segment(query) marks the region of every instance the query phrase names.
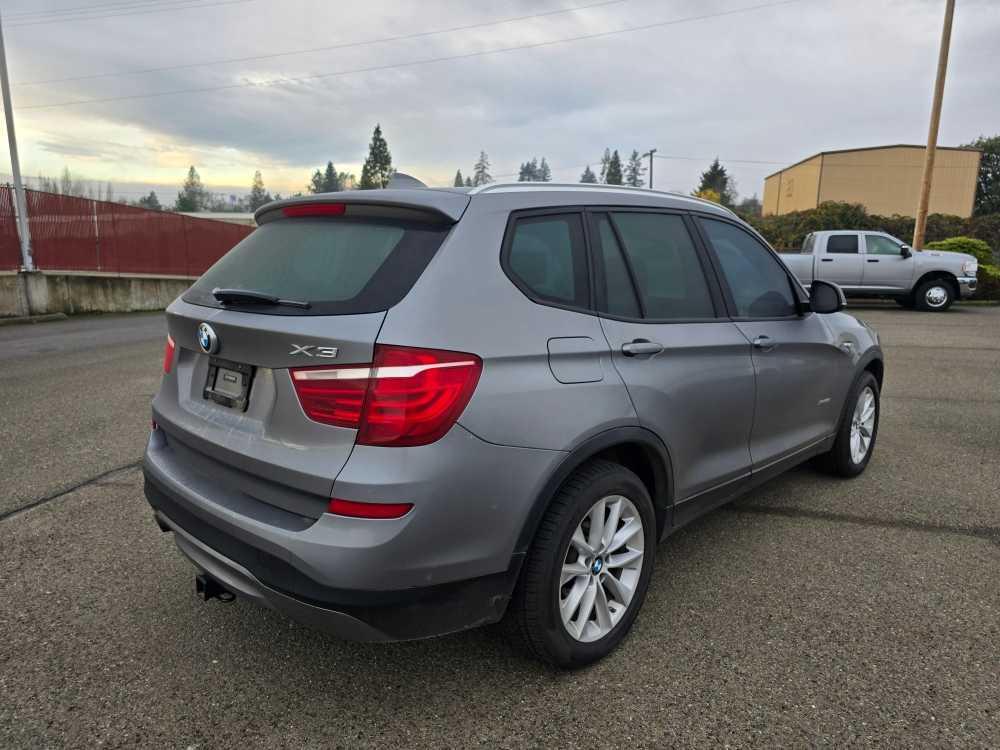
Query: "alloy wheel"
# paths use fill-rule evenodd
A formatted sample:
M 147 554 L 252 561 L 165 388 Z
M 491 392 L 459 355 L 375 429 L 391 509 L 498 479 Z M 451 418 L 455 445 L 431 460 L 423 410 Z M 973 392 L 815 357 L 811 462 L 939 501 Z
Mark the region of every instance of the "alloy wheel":
M 623 495 L 609 495 L 598 500 L 584 516 L 573 533 L 565 551 L 557 595 L 563 625 L 571 637 L 582 642 L 593 642 L 606 636 L 622 618 L 632 602 L 642 572 L 645 538 L 642 519 L 634 504 Z
M 876 403 L 874 390 L 868 385 L 859 395 L 852 418 L 850 440 L 851 459 L 856 464 L 862 463 L 869 452 L 874 432 L 876 412 Z

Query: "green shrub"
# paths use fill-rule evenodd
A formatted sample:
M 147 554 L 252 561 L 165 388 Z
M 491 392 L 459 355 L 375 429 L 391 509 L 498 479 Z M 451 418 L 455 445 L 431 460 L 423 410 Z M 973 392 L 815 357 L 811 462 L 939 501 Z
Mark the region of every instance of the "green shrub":
M 977 279 L 978 283 L 977 290 L 975 294 L 975 299 L 991 300 L 1000 302 L 1000 266 L 988 264 L 981 264 L 978 270 Z
M 985 241 L 965 236 L 956 236 L 943 240 L 927 243 L 924 249 L 963 253 L 976 257 L 980 264 L 989 264 L 993 262 L 993 254 L 990 247 Z

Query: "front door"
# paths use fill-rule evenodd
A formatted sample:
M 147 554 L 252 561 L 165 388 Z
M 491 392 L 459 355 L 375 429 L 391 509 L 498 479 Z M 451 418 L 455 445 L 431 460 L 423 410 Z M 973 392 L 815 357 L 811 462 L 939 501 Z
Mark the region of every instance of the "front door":
M 755 471 L 811 446 L 834 432 L 839 416 L 844 384 L 851 367 L 849 350 L 839 346 L 835 336 L 821 316 L 813 313 L 799 314 L 794 282 L 774 253 L 748 231 L 729 221 L 702 217 L 699 222 L 716 257 L 733 320 L 751 345 L 756 381 L 756 405 L 750 441 L 750 451 Z
M 878 233 L 865 233 L 864 238 L 865 243 L 863 285 L 869 288 L 875 287 L 904 292 L 909 290 L 916 265 L 913 260 L 902 255 L 901 244 L 890 236 Z
M 641 424 L 659 435 L 670 452 L 677 503 L 750 472 L 749 439 L 753 416 L 754 376 L 749 343 L 734 323 L 726 319 L 720 292 L 705 271 L 711 269 L 693 242 L 688 219 L 679 213 L 616 210 L 591 213 L 592 236 L 598 281 L 598 301 L 603 329 L 612 351 L 612 361 L 622 377 Z

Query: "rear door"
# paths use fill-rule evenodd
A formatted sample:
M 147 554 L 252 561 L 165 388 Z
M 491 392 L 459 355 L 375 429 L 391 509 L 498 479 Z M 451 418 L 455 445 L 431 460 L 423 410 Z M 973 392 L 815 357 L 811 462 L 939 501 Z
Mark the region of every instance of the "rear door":
M 795 453 L 830 435 L 838 421 L 844 380 L 851 375 L 850 353 L 842 348 L 821 314 L 799 314 L 794 282 L 774 253 L 752 234 L 737 223 L 719 218 L 699 217 L 699 223 L 714 256 L 726 294 L 730 315 L 752 346 L 753 363 L 756 375 L 756 403 L 750 446 L 754 469 L 758 470 Z
M 751 467 L 748 444 L 753 415 L 754 377 L 748 342 L 735 325 L 725 318 L 721 297 L 702 255 L 693 241 L 688 218 L 680 213 L 614 209 L 590 213 L 591 234 L 598 280 L 597 298 L 603 329 L 612 350 L 612 360 L 624 380 L 641 424 L 658 434 L 670 450 L 677 502 L 683 501 L 727 481 L 746 475 Z
M 896 239 L 881 233 L 866 232 L 863 236 L 865 243 L 863 285 L 869 288 L 875 287 L 895 291 L 908 291 L 911 286 L 915 265 L 912 259 L 903 256 L 900 244 Z
M 421 217 L 411 210 L 404 218 L 383 206 L 375 213 L 361 206 L 349 206 L 337 215 L 320 215 L 321 209 L 304 209 L 270 218 L 212 267 L 167 311 L 168 330 L 177 347 L 172 368 L 153 404 L 154 417 L 186 466 L 238 485 L 258 499 L 301 514 L 309 497 L 328 499 L 334 478 L 347 460 L 355 441 L 356 429 L 308 418 L 296 393 L 292 368 L 318 368 L 371 363 L 376 339 L 387 310 L 407 293 L 447 235 L 451 224 L 435 216 Z M 291 302 L 280 304 L 218 300 L 214 289 L 249 290 Z M 326 404 L 329 413 L 348 418 L 356 405 L 346 400 Z
M 825 250 L 817 259 L 814 269 L 815 277 L 821 279 L 833 282 L 848 288 L 857 288 L 862 285 L 863 271 L 863 261 L 858 233 L 832 233 L 825 236 Z

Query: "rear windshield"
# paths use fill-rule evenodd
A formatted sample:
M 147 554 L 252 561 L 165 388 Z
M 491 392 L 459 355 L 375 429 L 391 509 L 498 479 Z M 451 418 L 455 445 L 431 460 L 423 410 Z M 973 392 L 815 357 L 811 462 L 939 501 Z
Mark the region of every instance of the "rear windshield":
M 252 290 L 281 298 L 311 303 L 308 309 L 283 306 L 250 304 L 226 304 L 226 308 L 269 314 L 292 315 L 356 314 L 386 310 L 404 297 L 429 262 L 447 234 L 449 227 L 386 219 L 329 217 L 279 219 L 263 224 L 211 267 L 182 297 L 188 303 L 223 308 L 211 293 L 216 288 Z

